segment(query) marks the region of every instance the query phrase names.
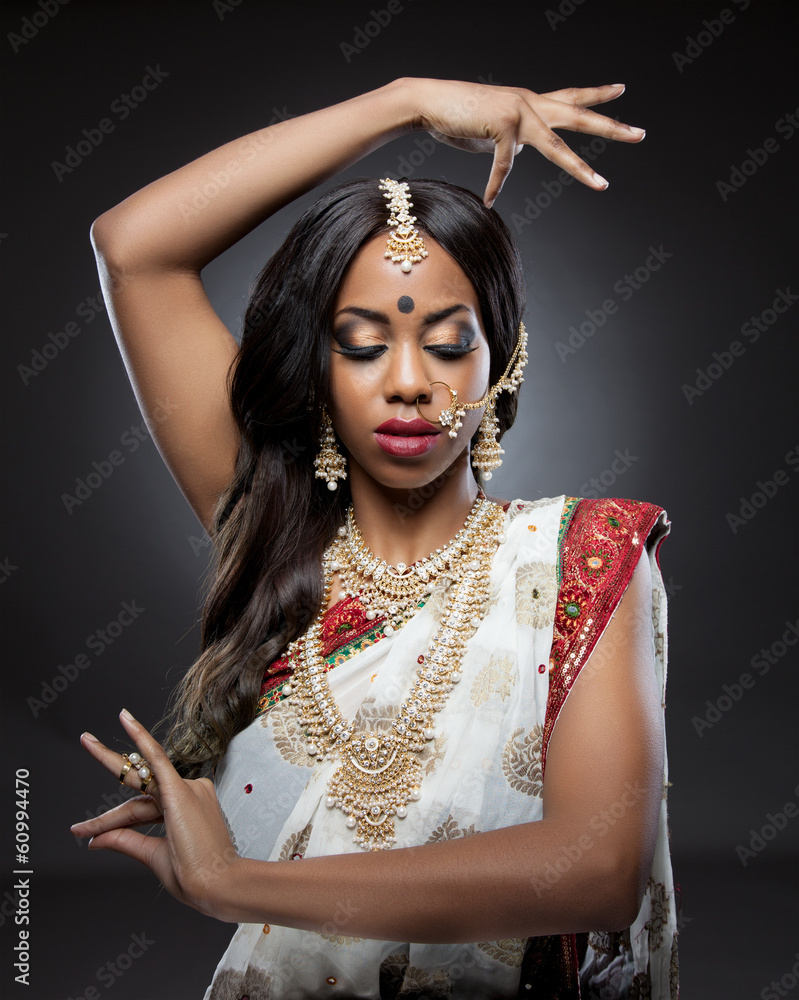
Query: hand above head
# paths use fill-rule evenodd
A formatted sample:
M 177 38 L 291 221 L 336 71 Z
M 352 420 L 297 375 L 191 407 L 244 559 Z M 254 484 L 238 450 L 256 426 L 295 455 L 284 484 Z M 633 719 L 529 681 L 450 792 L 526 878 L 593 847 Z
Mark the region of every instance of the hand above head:
M 92 819 L 74 824 L 70 830 L 77 837 L 91 836 L 89 849 L 108 849 L 132 857 L 148 867 L 175 898 L 207 914 L 224 920 L 229 918 L 221 901 L 225 882 L 239 860 L 226 829 L 212 782 L 206 778 L 187 780 L 180 777 L 161 746 L 144 727 L 123 710 L 119 718 L 153 776 L 146 784 L 147 792 Z M 88 733 L 81 736 L 82 745 L 118 779 L 124 774 L 123 784 L 140 789 L 142 785 L 141 771 L 126 766 L 135 755 L 132 751 L 126 757 L 111 750 Z M 133 828 L 161 823 L 165 824 L 165 836 L 147 835 Z
M 612 140 L 639 142 L 646 132 L 589 110 L 590 106 L 607 102 L 619 97 L 625 91 L 622 84 L 585 88 L 572 88 L 540 94 L 522 88 L 432 80 L 409 81 L 418 90 L 417 99 L 420 110 L 414 127 L 428 131 L 438 140 L 470 152 L 493 152 L 494 158 L 483 201 L 489 207 L 497 197 L 512 167 L 514 159 L 525 145 L 530 145 L 586 185 L 597 190 L 604 190 L 609 183 L 589 167 L 552 129 L 562 129 L 586 133 Z

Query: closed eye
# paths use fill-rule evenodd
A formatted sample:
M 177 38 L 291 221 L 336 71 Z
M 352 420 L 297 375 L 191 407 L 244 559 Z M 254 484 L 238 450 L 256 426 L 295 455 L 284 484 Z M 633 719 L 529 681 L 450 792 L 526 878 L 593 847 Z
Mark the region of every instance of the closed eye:
M 333 347 L 332 350 L 341 355 L 352 359 L 369 360 L 374 359 L 382 355 L 387 349 L 386 345 L 378 345 L 362 347 L 357 348 L 341 345 L 338 347 Z
M 425 350 L 440 358 L 447 360 L 452 360 L 460 358 L 477 349 L 476 347 L 470 347 L 460 344 L 440 344 L 426 347 Z
M 345 357 L 356 360 L 372 360 L 381 356 L 387 349 L 387 345 L 375 345 L 356 347 L 339 344 L 332 350 Z M 423 348 L 428 352 L 443 360 L 456 360 L 477 349 L 476 347 L 471 347 L 461 344 L 436 344 Z

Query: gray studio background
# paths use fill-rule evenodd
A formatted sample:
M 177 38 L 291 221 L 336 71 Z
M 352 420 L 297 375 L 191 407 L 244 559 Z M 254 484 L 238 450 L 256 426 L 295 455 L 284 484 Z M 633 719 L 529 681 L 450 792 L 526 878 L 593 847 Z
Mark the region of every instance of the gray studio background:
M 147 724 L 160 718 L 170 689 L 198 653 L 198 618 L 209 547 L 144 428 L 101 302 L 88 228 L 97 215 L 151 180 L 243 133 L 353 96 L 402 75 L 476 80 L 546 90 L 624 81 L 628 92 L 606 111 L 649 132 L 639 147 L 565 135 L 611 183 L 604 194 L 558 183 L 559 170 L 530 148 L 522 152 L 496 205 L 519 239 L 529 282 L 530 365 L 516 428 L 505 440 L 505 464 L 493 483 L 499 496 L 617 495 L 665 505 L 674 525 L 660 557 L 670 595 L 668 716 L 673 864 L 682 895 L 680 948 L 683 998 L 741 1000 L 797 993 L 796 844 L 799 825 L 796 723 L 796 509 L 799 451 L 792 411 L 796 393 L 796 174 L 799 125 L 795 74 L 796 6 L 789 3 L 512 3 L 392 1 L 386 24 L 387 3 L 101 2 L 2 3 L 5 168 L 0 226 L 5 319 L 2 341 L 3 535 L 0 554 L 3 606 L 2 872 L 0 995 L 41 999 L 181 1000 L 200 997 L 233 930 L 180 906 L 132 861 L 75 845 L 68 825 L 118 800 L 118 784 L 78 746 L 83 729 L 125 750 L 117 714 L 124 705 Z M 440 146 L 419 132 L 382 148 L 344 175 L 442 177 L 482 193 L 491 161 Z M 236 331 L 250 282 L 312 195 L 275 216 L 208 268 L 203 278 L 220 316 Z M 31 987 L 14 983 L 13 780 L 18 767 L 31 771 Z M 77 504 L 65 499 L 116 450 L 123 458 Z M 67 155 L 104 118 L 114 125 L 85 154 Z

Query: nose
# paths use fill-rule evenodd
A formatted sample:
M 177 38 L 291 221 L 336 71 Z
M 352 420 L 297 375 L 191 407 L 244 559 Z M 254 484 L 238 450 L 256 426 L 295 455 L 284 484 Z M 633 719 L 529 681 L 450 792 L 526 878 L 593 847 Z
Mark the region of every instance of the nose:
M 389 353 L 389 362 L 385 374 L 384 389 L 387 400 L 394 402 L 400 401 L 413 405 L 417 399 L 424 403 L 430 400 L 432 391 L 429 380 L 429 374 L 426 369 L 424 352 L 416 345 L 406 343 L 397 345 Z

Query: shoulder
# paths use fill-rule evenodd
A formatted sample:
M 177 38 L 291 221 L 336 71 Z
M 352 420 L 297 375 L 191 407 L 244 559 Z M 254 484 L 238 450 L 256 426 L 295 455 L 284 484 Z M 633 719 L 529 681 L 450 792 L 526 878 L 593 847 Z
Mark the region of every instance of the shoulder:
M 618 498 L 586 499 L 567 497 L 564 503 L 558 547 L 558 580 L 567 596 L 560 609 L 574 611 L 575 603 L 587 611 L 589 606 L 595 618 L 601 606 L 610 609 L 615 606 L 630 580 L 643 552 L 647 551 L 657 559 L 660 544 L 671 528 L 664 508 L 652 503 Z
M 588 499 L 568 497 L 564 501 L 557 557 L 558 593 L 555 610 L 544 746 L 548 744 L 550 734 L 568 693 L 610 622 L 632 580 L 627 610 L 636 621 L 641 614 L 651 621 L 652 582 L 659 546 L 671 528 L 664 509 L 655 504 L 634 500 L 615 498 Z
M 662 541 L 668 535 L 671 526 L 664 508 L 654 503 L 624 498 L 582 498 L 563 495 L 557 497 L 533 500 L 515 499 L 511 501 L 495 500 L 506 512 L 509 524 L 517 520 L 524 521 L 541 516 L 543 508 L 549 508 L 550 517 L 559 511 L 558 556 L 559 562 L 576 547 L 602 541 L 616 550 L 628 547 L 639 553 L 642 545 L 657 552 Z
M 657 549 L 670 530 L 670 524 L 665 509 L 654 503 L 622 498 L 586 498 L 566 497 L 561 520 L 562 527 L 559 548 L 562 559 L 572 554 L 575 546 L 584 546 L 594 543 L 606 545 L 617 552 L 629 549 L 637 555 L 643 546 Z

